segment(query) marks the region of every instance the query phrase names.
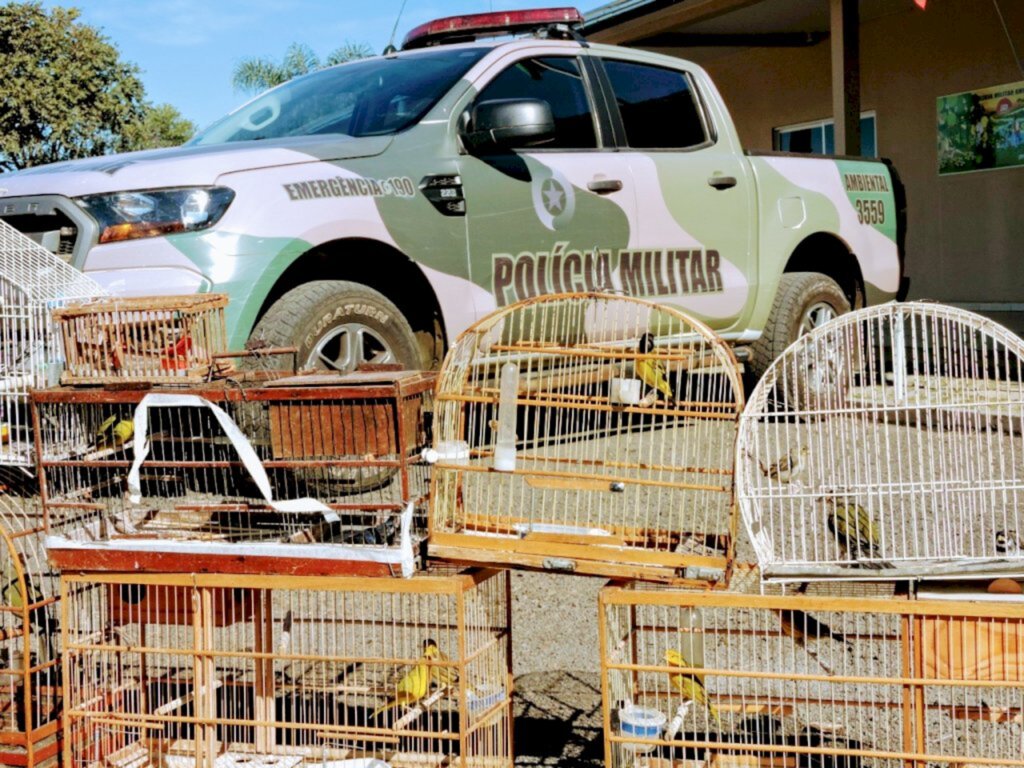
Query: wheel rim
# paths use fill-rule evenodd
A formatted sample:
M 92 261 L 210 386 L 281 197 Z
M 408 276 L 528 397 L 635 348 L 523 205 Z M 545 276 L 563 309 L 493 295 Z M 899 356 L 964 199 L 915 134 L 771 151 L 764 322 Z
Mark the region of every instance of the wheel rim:
M 395 354 L 383 337 L 371 328 L 360 323 L 347 323 L 333 328 L 319 340 L 311 352 L 307 361 L 308 367 L 344 372 L 353 372 L 362 363 L 379 364 L 396 362 Z
M 808 333 L 839 316 L 834 307 L 826 302 L 818 302 L 809 306 L 805 311 L 802 316 L 798 332 L 798 337 Z

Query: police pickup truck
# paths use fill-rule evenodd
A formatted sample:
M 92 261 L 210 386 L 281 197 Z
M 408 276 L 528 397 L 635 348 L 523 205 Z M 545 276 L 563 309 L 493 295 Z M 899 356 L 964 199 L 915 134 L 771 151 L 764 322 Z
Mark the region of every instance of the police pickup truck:
M 759 372 L 801 332 L 855 306 L 889 300 L 903 292 L 903 194 L 889 165 L 860 159 L 744 153 L 724 103 L 704 70 L 684 60 L 625 48 L 588 44 L 578 33 L 583 18 L 572 8 L 457 16 L 428 23 L 408 33 L 401 51 L 321 70 L 264 93 L 204 130 L 185 146 L 53 164 L 0 177 L 0 217 L 66 258 L 117 295 L 225 292 L 231 347 L 239 349 L 248 341 L 299 347 L 300 362 L 347 371 L 366 361 L 435 366 L 454 336 L 497 307 L 548 292 L 614 291 L 679 307 L 750 350 L 750 365 Z

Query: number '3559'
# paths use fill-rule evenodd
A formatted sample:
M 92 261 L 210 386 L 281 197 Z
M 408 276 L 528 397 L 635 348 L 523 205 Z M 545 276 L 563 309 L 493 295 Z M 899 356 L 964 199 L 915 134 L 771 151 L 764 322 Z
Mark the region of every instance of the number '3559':
M 884 223 L 886 218 L 884 202 L 880 200 L 861 200 L 859 199 L 854 202 L 859 224 L 880 224 Z

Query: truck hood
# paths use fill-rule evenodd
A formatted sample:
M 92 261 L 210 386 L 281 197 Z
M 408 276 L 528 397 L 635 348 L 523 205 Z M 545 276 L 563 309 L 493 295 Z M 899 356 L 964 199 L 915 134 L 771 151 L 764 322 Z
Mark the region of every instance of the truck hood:
M 340 135 L 295 137 L 204 146 L 189 146 L 127 153 L 56 163 L 0 175 L 0 198 L 30 195 L 57 194 L 73 197 L 82 195 L 130 190 L 215 184 L 222 175 L 243 171 L 311 162 L 341 160 L 373 156 L 385 151 L 394 136 L 379 136 L 356 138 Z

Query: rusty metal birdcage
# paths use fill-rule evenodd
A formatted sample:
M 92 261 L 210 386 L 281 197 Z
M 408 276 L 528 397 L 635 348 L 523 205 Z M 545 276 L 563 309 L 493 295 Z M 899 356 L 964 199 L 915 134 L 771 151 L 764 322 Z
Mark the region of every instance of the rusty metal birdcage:
M 733 455 L 737 420 L 744 401 L 737 364 L 729 347 L 703 324 L 670 307 L 599 293 L 547 296 L 513 305 L 478 322 L 453 345 L 441 370 L 437 395 L 429 545 L 431 554 L 464 562 L 495 563 L 596 574 L 698 582 L 722 581 L 731 560 L 735 519 L 733 496 Z
M 0 766 L 56 766 L 59 754 L 60 684 L 58 578 L 47 563 L 38 497 L 22 494 L 20 490 L 3 487 L 0 491 L 0 565 L 3 574 L 0 586 Z
M 1024 342 L 994 322 L 966 311 L 930 303 L 886 304 L 845 315 L 803 336 L 774 362 L 756 388 L 741 419 L 737 453 L 737 497 L 763 573 L 766 579 L 940 577 L 1024 574 L 1024 469 Z
M 211 575 L 67 574 L 63 578 L 65 661 L 65 768 L 251 768 L 255 766 L 341 768 L 420 768 L 424 766 L 511 767 L 511 693 L 508 575 L 502 571 L 448 571 L 401 580 L 334 577 L 251 576 L 239 587 L 237 578 Z
M 820 593 L 783 596 L 606 588 L 600 597 L 606 765 L 610 768 L 677 768 L 703 765 L 778 768 L 840 768 L 963 765 L 1024 765 L 1024 604 L 1017 602 L 907 599 L 863 584 L 856 590 L 845 584 L 846 597 Z
M 66 368 L 60 379 L 63 384 L 107 384 L 129 382 L 164 384 L 197 384 L 208 380 L 215 368 L 217 356 L 226 351 L 227 339 L 224 313 L 229 298 L 223 294 L 196 294 L 192 295 L 144 297 L 121 297 L 68 305 L 54 311 L 54 322 L 60 327 L 66 358 Z
M 50 311 L 66 302 L 104 296 L 107 292 L 90 278 L 0 219 L 0 465 L 30 466 L 32 462 L 32 438 L 28 415 L 28 393 L 30 389 L 56 383 L 62 369 L 63 359 L 59 336 L 53 326 Z
M 33 393 L 33 409 L 38 429 L 42 502 L 48 517 L 75 517 L 79 526 L 47 541 L 52 557 L 62 568 L 217 572 L 411 574 L 426 527 L 427 472 L 419 455 L 426 442 L 425 416 L 435 380 L 434 374 L 402 371 L 288 378 L 250 385 L 227 381 L 186 389 L 54 389 Z

